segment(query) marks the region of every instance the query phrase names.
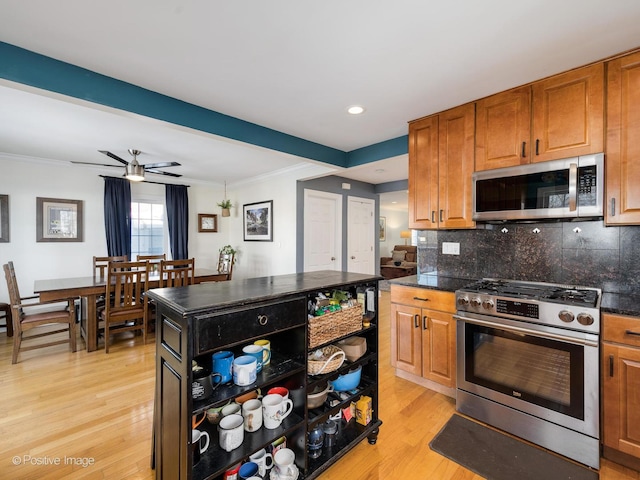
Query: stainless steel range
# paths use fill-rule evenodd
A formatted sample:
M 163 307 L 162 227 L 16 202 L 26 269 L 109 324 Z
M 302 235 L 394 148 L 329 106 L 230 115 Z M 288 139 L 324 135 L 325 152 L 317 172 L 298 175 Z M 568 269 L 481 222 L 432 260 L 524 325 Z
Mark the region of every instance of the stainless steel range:
M 510 280 L 484 279 L 457 291 L 457 394 L 456 407 L 458 411 L 594 468 L 598 469 L 600 454 L 599 429 L 599 346 L 601 290 L 596 288 Z

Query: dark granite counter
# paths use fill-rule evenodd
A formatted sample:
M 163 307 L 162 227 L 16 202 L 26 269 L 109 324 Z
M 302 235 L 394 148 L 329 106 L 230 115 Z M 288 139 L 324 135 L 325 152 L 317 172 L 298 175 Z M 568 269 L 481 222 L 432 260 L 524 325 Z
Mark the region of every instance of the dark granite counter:
M 319 271 L 313 272 L 262 277 L 221 282 L 205 283 L 185 287 L 152 289 L 148 291 L 149 297 L 153 300 L 161 302 L 174 310 L 184 317 L 194 314 L 225 308 L 231 306 L 239 306 L 254 302 L 275 300 L 287 295 L 300 294 L 315 290 L 323 290 L 354 282 L 373 282 L 384 279 L 379 276 L 359 274 L 336 271 Z
M 454 292 L 459 289 L 474 282 L 474 279 L 453 277 L 435 274 L 420 274 L 418 275 L 408 276 L 389 280 L 390 284 L 414 287 L 420 287 L 435 290 Z
M 633 295 L 612 293 L 604 292 L 601 301 L 601 311 L 604 313 L 608 313 L 624 315 L 636 316 L 640 317 L 640 297 Z

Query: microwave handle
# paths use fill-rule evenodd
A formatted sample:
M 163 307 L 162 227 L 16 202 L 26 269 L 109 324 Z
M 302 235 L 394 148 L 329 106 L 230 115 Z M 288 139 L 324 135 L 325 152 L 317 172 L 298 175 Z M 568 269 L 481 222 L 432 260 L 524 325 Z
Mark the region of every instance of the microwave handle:
M 569 211 L 576 211 L 577 203 L 577 195 L 578 167 L 576 163 L 571 163 L 569 170 Z

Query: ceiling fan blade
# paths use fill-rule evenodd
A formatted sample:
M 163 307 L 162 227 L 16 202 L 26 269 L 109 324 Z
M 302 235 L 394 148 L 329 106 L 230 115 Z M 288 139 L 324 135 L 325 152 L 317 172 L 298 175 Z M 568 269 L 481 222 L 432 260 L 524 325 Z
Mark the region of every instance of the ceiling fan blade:
M 100 153 L 104 154 L 113 159 L 125 165 L 127 165 L 130 163 L 125 160 L 114 154 L 108 151 L 99 150 Z
M 161 171 L 162 170 L 149 169 L 145 168 L 145 172 L 150 173 L 163 175 L 175 177 L 181 177 L 182 175 L 169 172 Z
M 89 162 L 71 161 L 71 163 L 76 164 L 81 164 L 97 166 L 113 167 L 118 168 L 123 168 L 119 165 L 108 164 L 104 164 L 91 162 Z
M 177 162 L 160 162 L 158 163 L 144 164 L 145 169 L 165 168 L 168 167 L 181 166 L 181 164 Z

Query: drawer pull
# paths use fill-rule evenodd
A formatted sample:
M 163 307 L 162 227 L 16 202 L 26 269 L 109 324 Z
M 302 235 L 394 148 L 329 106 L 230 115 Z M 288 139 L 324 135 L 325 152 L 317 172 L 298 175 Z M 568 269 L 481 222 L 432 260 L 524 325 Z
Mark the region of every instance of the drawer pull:
M 626 335 L 629 335 L 640 336 L 640 332 L 636 332 L 631 330 L 626 330 Z
M 614 355 L 610 355 L 609 358 L 609 376 L 612 377 L 614 376 Z
M 263 326 L 267 324 L 268 322 L 268 316 L 263 314 L 259 314 L 257 318 L 260 325 Z
M 425 301 L 429 301 L 429 299 L 427 298 L 423 298 L 415 296 L 413 298 L 414 300 Z

